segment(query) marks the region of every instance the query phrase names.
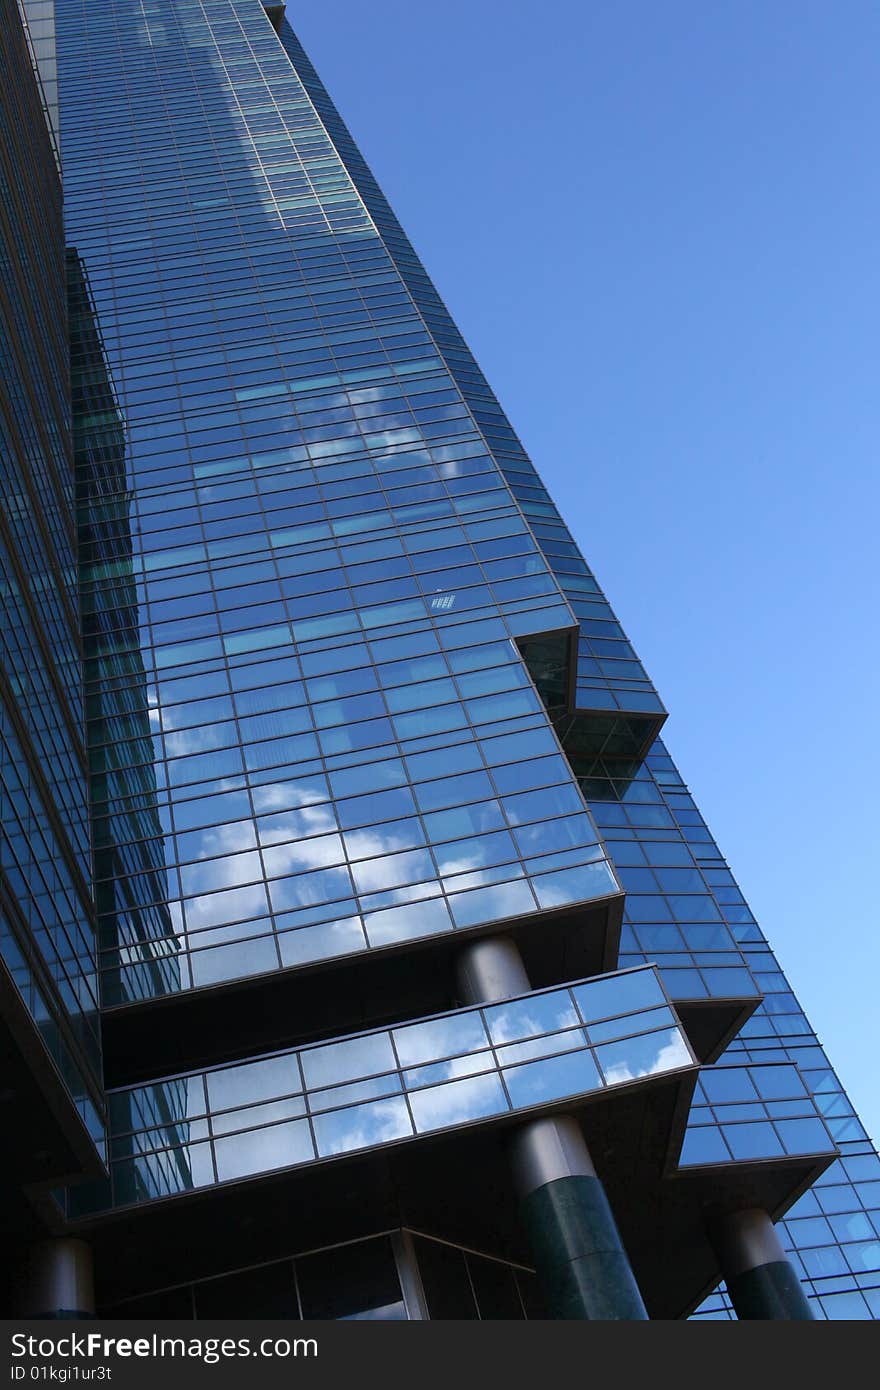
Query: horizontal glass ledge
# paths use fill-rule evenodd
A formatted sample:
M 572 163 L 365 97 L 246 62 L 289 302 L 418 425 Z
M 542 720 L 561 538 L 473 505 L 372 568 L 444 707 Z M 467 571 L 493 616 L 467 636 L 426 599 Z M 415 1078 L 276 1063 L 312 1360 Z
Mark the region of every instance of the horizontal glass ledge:
M 704 1070 L 697 1083 L 679 1162 L 680 1169 L 834 1154 L 838 1151 L 812 1096 L 808 1092 L 796 1065 L 788 1063 L 763 1063 L 747 1066 L 719 1066 Z
M 587 846 L 577 854 L 591 862 L 560 865 L 530 879 L 507 877 L 507 865 L 494 873 L 482 872 L 474 885 L 444 896 L 439 878 L 425 886 L 432 895 L 421 898 L 409 889 L 400 892 L 396 905 L 379 904 L 361 915 L 356 898 L 306 907 L 271 918 L 266 914 L 240 924 L 219 924 L 210 931 L 132 940 L 105 950 L 103 966 L 105 1022 L 179 1000 L 231 989 L 269 989 L 286 979 L 285 989 L 319 991 L 324 1015 L 342 1029 L 349 1023 L 340 1003 L 340 993 L 361 997 L 368 993 L 364 969 L 371 971 L 374 990 L 380 977 L 395 991 L 399 959 L 420 954 L 434 959 L 434 970 L 448 973 L 449 962 L 464 940 L 500 930 L 513 934 L 524 953 L 530 977 L 540 986 L 616 968 L 623 895 L 598 846 Z M 443 1009 L 454 996 L 445 977 L 428 981 L 421 973 L 409 986 L 427 990 L 427 998 L 413 1007 L 418 1014 Z M 310 1021 L 301 1038 L 327 1031 L 315 1013 L 318 997 L 313 993 L 298 1004 Z M 323 886 L 330 875 L 347 875 L 343 891 L 350 888 L 346 865 L 300 876 Z M 228 901 L 236 893 L 266 893 L 263 883 L 250 888 L 214 893 L 214 901 Z M 127 1080 L 144 1072 L 119 1072 L 117 1080 Z M 353 1016 L 370 1022 L 369 1013 Z
M 629 688 L 611 676 L 617 663 L 611 662 L 608 676 L 587 686 L 577 680 L 577 651 L 580 629 L 562 626 L 560 631 L 523 635 L 518 644 L 533 680 L 547 707 L 568 760 L 576 775 L 588 777 L 598 757 L 614 757 L 641 764 L 666 720 L 666 713 L 653 689 Z M 559 574 L 555 574 L 567 601 L 571 599 Z
M 572 705 L 567 711 L 554 715 L 554 721 L 561 744 L 575 772 L 582 777 L 589 776 L 598 757 L 619 758 L 638 765 L 645 759 L 668 716 L 655 695 L 646 696 L 617 689 L 612 692 L 610 683 L 605 687 L 591 691 L 578 688 Z
M 110 1093 L 112 1184 L 87 1194 L 70 1193 L 74 1213 L 159 1199 L 220 1183 L 299 1166 L 463 1126 L 472 1125 L 694 1069 L 697 1064 L 654 967 L 649 966 L 533 993 L 501 1003 L 464 1009 L 393 1028 L 378 1030 Z

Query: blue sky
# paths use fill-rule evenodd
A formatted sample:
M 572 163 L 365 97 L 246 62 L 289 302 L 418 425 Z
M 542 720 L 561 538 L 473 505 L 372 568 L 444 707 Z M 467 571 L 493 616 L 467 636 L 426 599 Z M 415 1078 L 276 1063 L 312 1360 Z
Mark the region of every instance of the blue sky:
M 543 0 L 360 1 L 291 2 L 288 13 L 616 609 L 669 708 L 666 739 L 869 1131 L 880 1137 L 880 1091 L 876 1070 L 880 960 L 877 901 L 880 662 L 877 643 L 880 402 L 878 371 L 880 176 L 878 168 L 880 9 L 873 0 L 736 0 Z

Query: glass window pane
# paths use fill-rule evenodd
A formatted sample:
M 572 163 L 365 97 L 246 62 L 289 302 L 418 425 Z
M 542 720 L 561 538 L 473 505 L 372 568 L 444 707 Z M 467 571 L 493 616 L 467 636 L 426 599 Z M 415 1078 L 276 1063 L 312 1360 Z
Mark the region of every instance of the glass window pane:
M 485 1009 L 485 1017 L 493 1043 L 506 1043 L 556 1031 L 577 1024 L 579 1020 L 568 991 L 563 990 L 534 996 Z
M 523 1320 L 524 1312 L 512 1269 L 499 1261 L 481 1258 L 469 1253 L 466 1258 L 481 1320 Z
M 340 1247 L 297 1259 L 296 1270 L 304 1318 L 326 1320 L 406 1320 L 406 1315 L 390 1238 L 382 1238 Z
M 679 1161 L 681 1166 L 716 1163 L 729 1163 L 730 1155 L 723 1137 L 719 1130 L 713 1126 L 700 1126 L 689 1129 L 686 1133 Z
M 299 1120 L 216 1140 L 215 1148 L 219 1181 L 236 1178 L 306 1162 L 314 1157 L 314 1150 L 307 1120 Z
M 806 1095 L 804 1084 L 796 1067 L 789 1065 L 768 1065 L 750 1069 L 749 1074 L 759 1094 L 765 1099 L 792 1098 Z
M 721 1103 L 754 1100 L 758 1099 L 758 1093 L 748 1073 L 743 1068 L 729 1067 L 715 1067 L 701 1071 L 700 1083 L 707 1098 L 711 1103 Z
M 402 1087 L 399 1073 L 387 1073 L 373 1079 L 332 1087 L 325 1090 L 317 1090 L 309 1092 L 309 1108 L 313 1114 L 326 1109 L 337 1109 L 355 1102 L 381 1098 L 401 1091 Z
M 299 1317 L 292 1262 L 288 1260 L 197 1284 L 194 1288 L 196 1317 L 201 1319 L 252 1318 L 280 1318 L 295 1319 Z
M 405 1101 L 402 1097 L 376 1101 L 318 1115 L 313 1120 L 319 1155 L 324 1156 L 386 1143 L 412 1134 L 412 1124 Z
M 620 1036 L 639 1031 L 648 1031 L 665 1025 L 674 1026 L 677 1020 L 668 1006 L 641 1012 L 598 1023 L 591 1024 L 588 1030 L 590 1040 L 593 1044 L 609 1041 Z
M 822 1122 L 817 1118 L 785 1120 L 777 1122 L 776 1129 L 782 1140 L 786 1152 L 793 1154 L 804 1154 L 817 1153 L 829 1150 L 832 1146 L 832 1142 Z
M 784 1154 L 782 1144 L 768 1121 L 742 1124 L 722 1125 L 722 1131 L 734 1157 L 741 1160 L 774 1157 Z
M 393 1030 L 394 1040 L 401 1066 L 408 1067 L 481 1049 L 487 1046 L 486 1032 L 478 1012 L 460 1014 Z
M 596 1053 L 608 1085 L 620 1084 L 640 1077 L 694 1065 L 692 1058 L 682 1036 L 676 1028 L 633 1038 L 596 1048 Z
M 284 1055 L 208 1073 L 207 1078 L 209 1101 L 212 1110 L 223 1109 L 252 1104 L 258 1101 L 298 1092 L 302 1089 L 295 1057 Z
M 309 1088 L 325 1086 L 397 1069 L 389 1033 L 376 1033 L 341 1042 L 307 1049 L 300 1053 L 306 1084 Z
M 425 1132 L 476 1119 L 506 1112 L 509 1107 L 500 1079 L 496 1074 L 465 1079 L 411 1093 L 410 1100 L 417 1131 Z
M 573 989 L 581 1015 L 586 1022 L 620 1015 L 665 1003 L 665 996 L 653 970 L 649 969 L 590 981 Z
M 479 1317 L 463 1251 L 441 1242 L 414 1236 L 414 1243 L 430 1320 L 475 1320 Z
M 588 1051 L 578 1051 L 504 1070 L 504 1076 L 513 1106 L 527 1107 L 569 1095 L 576 1095 L 601 1088 L 602 1082 L 594 1060 Z

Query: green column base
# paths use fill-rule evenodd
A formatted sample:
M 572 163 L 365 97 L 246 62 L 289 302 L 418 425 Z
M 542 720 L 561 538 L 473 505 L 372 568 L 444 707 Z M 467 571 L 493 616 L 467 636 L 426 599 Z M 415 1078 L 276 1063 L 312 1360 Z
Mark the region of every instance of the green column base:
M 794 1269 L 788 1260 L 772 1261 L 727 1279 L 727 1289 L 739 1320 L 814 1320 L 814 1315 L 802 1285 Z
M 556 1319 L 601 1320 L 647 1320 L 647 1314 L 600 1179 L 589 1176 L 567 1176 L 548 1182 L 523 1198 L 522 1217 L 530 1240 L 549 1316 Z

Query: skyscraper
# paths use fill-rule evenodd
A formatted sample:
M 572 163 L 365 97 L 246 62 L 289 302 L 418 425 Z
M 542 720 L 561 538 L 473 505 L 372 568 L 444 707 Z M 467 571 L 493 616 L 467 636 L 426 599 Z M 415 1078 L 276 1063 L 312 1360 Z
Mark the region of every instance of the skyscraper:
M 867 1318 L 880 1312 L 880 1164 L 659 736 L 666 712 L 615 616 L 277 4 L 247 0 L 21 0 L 3 0 L 5 381 L 3 710 L 4 738 L 2 1005 L 14 1145 L 4 1157 L 4 1229 L 19 1251 L 18 1307 L 38 1315 L 436 1318 L 729 1316 Z

